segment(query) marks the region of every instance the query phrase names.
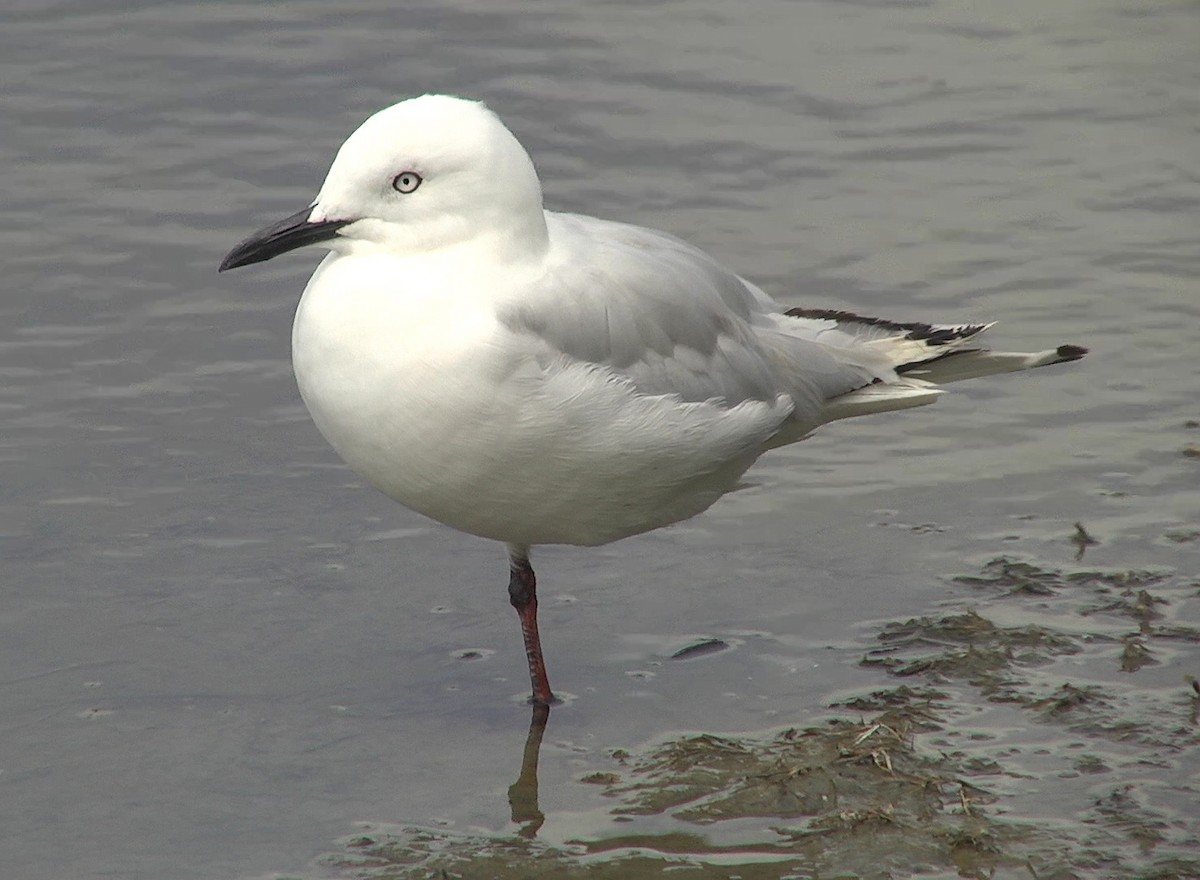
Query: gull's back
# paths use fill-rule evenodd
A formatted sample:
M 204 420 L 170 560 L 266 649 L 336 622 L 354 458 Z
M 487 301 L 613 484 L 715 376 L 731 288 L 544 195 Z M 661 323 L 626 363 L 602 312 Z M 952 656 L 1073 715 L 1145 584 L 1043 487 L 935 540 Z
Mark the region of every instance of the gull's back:
M 729 408 L 746 401 L 771 401 L 784 394 L 790 401 L 792 419 L 817 426 L 825 401 L 874 381 L 887 370 L 886 360 L 869 350 L 838 349 L 788 332 L 780 323 L 781 309 L 762 292 L 687 242 L 657 230 L 580 215 L 545 212 L 551 244 L 537 282 L 522 289 L 520 296 L 498 304 L 499 319 L 514 331 L 531 333 L 568 357 L 594 364 L 632 382 L 644 395 L 672 395 L 689 402 L 712 401 Z

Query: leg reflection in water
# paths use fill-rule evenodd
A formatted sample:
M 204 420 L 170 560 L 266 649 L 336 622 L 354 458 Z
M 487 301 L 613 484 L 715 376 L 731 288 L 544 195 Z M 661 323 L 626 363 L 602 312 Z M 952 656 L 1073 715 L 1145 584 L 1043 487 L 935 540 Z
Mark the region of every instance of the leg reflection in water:
M 533 703 L 530 727 L 524 747 L 519 777 L 509 788 L 508 792 L 512 821 L 522 826 L 518 832 L 521 837 L 533 840 L 546 819 L 538 806 L 538 782 L 537 773 L 540 748 L 550 713 L 550 706 L 545 703 Z

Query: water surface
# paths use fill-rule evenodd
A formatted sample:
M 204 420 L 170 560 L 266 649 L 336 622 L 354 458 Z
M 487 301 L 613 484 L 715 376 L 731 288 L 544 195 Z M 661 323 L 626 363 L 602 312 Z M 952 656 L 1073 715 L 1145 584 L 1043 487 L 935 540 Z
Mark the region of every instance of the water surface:
M 434 89 L 488 99 L 533 153 L 551 206 L 661 227 L 703 246 L 783 300 L 913 319 L 999 319 L 997 347 L 1091 346 L 1082 364 L 958 386 L 934 408 L 841 424 L 762 461 L 749 487 L 688 524 L 593 551 L 551 547 L 539 554 L 543 629 L 554 684 L 576 699 L 554 713 L 541 755 L 542 840 L 612 834 L 608 800 L 578 778 L 604 768 L 611 748 L 638 749 L 680 731 L 755 732 L 820 716 L 832 701 L 883 686 L 884 672 L 857 664 L 886 623 L 972 605 L 972 587 L 946 579 L 1005 553 L 1057 570 L 1073 566 L 1075 521 L 1099 540 L 1079 565 L 1168 571 L 1177 586 L 1196 576 L 1200 506 L 1195 354 L 1200 335 L 1196 119 L 1200 117 L 1200 13 L 1190 3 L 1022 2 L 984 13 L 971 3 L 521 4 L 86 2 L 10 3 L 0 26 L 1 148 L 7 195 L 0 240 L 7 280 L 0 319 L 0 532 L 5 576 L 0 605 L 0 866 L 11 877 L 219 878 L 306 873 L 362 821 L 510 833 L 507 787 L 517 775 L 526 728 L 524 665 L 500 548 L 429 523 L 361 485 L 324 444 L 302 409 L 287 364 L 290 316 L 316 255 L 303 253 L 221 278 L 214 267 L 236 239 L 310 201 L 339 142 L 369 113 L 401 97 Z M 1114 769 L 1095 785 L 1013 787 L 1010 812 L 1067 822 L 1108 790 L 1128 784 L 1163 811 L 1179 796 L 1177 755 L 1155 769 Z M 1054 687 L 1073 677 L 1167 693 L 1200 669 L 1191 644 L 1133 673 L 1103 662 L 1053 668 Z M 1005 748 L 1049 754 L 1038 773 L 1055 774 L 1063 730 L 1021 713 L 978 721 Z M 719 638 L 732 648 L 680 663 L 664 658 L 700 638 Z M 1014 626 L 1048 613 L 1033 600 L 1005 604 Z M 1182 586 L 1170 595 L 1172 621 L 1196 622 Z

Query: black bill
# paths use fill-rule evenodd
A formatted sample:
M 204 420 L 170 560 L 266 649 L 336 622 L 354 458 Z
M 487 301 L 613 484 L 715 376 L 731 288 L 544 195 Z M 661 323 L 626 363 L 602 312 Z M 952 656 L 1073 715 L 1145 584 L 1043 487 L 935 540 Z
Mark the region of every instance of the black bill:
M 313 210 L 311 206 L 278 222 L 260 230 L 238 244 L 226 255 L 219 267 L 219 272 L 264 261 L 297 248 L 331 239 L 342 228 L 352 220 L 330 220 L 309 223 L 307 219 Z

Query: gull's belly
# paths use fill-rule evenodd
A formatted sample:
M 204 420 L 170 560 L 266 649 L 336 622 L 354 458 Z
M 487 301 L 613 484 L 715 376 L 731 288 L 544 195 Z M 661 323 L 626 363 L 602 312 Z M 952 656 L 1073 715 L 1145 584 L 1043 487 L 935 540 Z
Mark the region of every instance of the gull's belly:
M 293 362 L 301 394 L 318 428 L 347 463 L 365 479 L 405 506 L 463 531 L 514 544 L 600 544 L 684 519 L 705 509 L 731 487 L 760 452 L 761 437 L 739 430 L 715 444 L 705 408 L 646 398 L 590 367 L 549 362 L 533 340 L 523 341 L 498 325 L 488 307 L 445 299 L 427 304 L 331 290 L 315 277 L 297 312 L 293 335 Z
M 496 364 L 459 363 L 460 372 L 448 381 L 445 369 L 411 361 L 405 374 L 361 364 L 353 372 L 308 361 L 301 348 L 295 359 L 300 391 L 317 426 L 345 461 L 362 477 L 405 506 L 462 531 L 513 544 L 601 544 L 687 518 L 705 509 L 732 486 L 757 455 L 741 455 L 696 474 L 684 449 L 648 447 L 634 435 L 637 425 L 592 424 L 588 412 L 549 405 L 534 389 L 543 377 L 528 375 L 539 368 L 532 363 L 494 382 Z M 612 432 L 601 442 L 594 442 L 585 431 Z M 621 447 L 624 436 L 639 451 L 630 453 Z

